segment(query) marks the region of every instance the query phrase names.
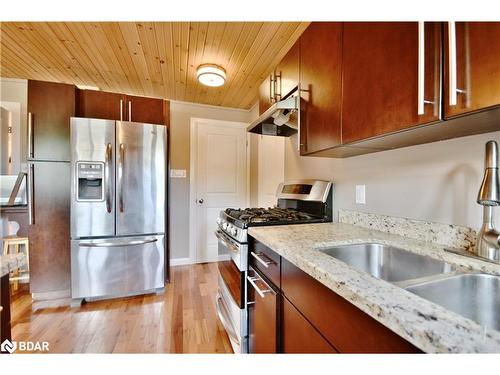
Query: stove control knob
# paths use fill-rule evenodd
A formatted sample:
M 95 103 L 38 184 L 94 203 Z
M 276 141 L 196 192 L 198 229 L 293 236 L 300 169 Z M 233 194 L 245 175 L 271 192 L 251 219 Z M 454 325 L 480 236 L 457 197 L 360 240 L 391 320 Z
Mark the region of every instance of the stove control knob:
M 234 227 L 232 227 L 231 232 L 232 235 L 236 235 L 237 233 L 237 229 Z
M 228 224 L 226 229 L 229 234 L 231 231 L 232 225 L 230 224 Z
M 223 229 L 226 230 L 228 226 L 228 225 L 225 221 L 222 226 Z

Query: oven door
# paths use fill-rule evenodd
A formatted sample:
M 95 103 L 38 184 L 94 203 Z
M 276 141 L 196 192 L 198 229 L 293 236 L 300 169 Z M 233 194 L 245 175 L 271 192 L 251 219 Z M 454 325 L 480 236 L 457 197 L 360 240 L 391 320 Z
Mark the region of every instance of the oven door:
M 216 306 L 219 318 L 225 329 L 229 337 L 232 346 L 235 353 L 243 353 L 247 352 L 247 344 L 246 340 L 247 334 L 246 286 L 246 270 L 238 267 L 243 265 L 238 256 L 247 251 L 247 245 L 238 243 L 230 238 L 224 233 L 217 231 L 216 234 L 219 240 L 219 254 L 230 253 L 231 257 L 227 260 L 218 262 L 219 277 L 218 280 L 219 288 L 216 300 Z
M 221 229 L 215 230 L 215 234 L 218 239 L 218 254 L 221 255 L 228 254 L 240 271 L 242 272 L 246 271 L 247 263 L 248 244 L 239 242 L 232 238 Z

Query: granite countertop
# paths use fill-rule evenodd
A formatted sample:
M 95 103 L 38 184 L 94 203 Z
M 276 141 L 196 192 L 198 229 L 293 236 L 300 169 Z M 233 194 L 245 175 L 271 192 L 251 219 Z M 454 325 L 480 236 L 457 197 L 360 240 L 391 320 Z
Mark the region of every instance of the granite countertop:
M 434 353 L 457 353 L 500 352 L 500 331 L 485 328 L 473 321 L 424 299 L 388 282 L 374 277 L 365 272 L 359 271 L 340 261 L 319 251 L 320 248 L 354 243 L 375 242 L 395 246 L 415 253 L 427 255 L 451 263 L 458 271 L 473 272 L 482 272 L 500 275 L 500 265 L 461 256 L 444 251 L 444 245 L 423 241 L 343 223 L 312 224 L 254 227 L 249 228 L 250 235 L 272 249 L 305 272 L 405 339 L 425 352 Z
M 17 254 L 0 255 L 0 277 L 3 277 L 11 272 L 23 267 L 27 264 L 27 259 L 25 254 L 20 253 Z

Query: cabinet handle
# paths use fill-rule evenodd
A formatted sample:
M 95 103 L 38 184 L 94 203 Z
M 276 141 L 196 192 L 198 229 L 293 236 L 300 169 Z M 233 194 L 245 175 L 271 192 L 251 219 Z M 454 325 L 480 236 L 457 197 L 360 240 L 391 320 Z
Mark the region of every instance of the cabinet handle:
M 273 93 L 274 81 L 273 74 L 271 74 L 269 80 L 270 87 L 269 88 L 269 94 L 270 102 L 273 103 L 274 101 L 274 91 Z
M 29 225 L 34 225 L 35 223 L 34 210 L 34 201 L 33 203 L 34 195 L 34 165 L 33 163 L 29 163 L 28 172 L 28 178 L 27 182 L 28 184 L 27 188 L 28 208 L 28 217 Z
M 279 101 L 281 98 L 281 71 L 280 74 L 275 74 L 274 77 L 274 99 L 275 101 Z M 278 85 L 278 78 L 280 82 L 279 87 Z M 279 88 L 279 92 L 278 90 Z
M 268 293 L 274 293 L 274 291 L 270 288 L 268 286 L 268 289 L 262 290 L 257 286 L 256 281 L 260 281 L 264 283 L 266 283 L 259 277 L 253 277 L 247 276 L 247 279 L 249 282 L 253 287 L 258 294 L 263 298 L 265 298 L 265 294 Z
M 448 48 L 449 56 L 448 60 L 449 66 L 449 105 L 453 106 L 457 105 L 457 93 L 465 93 L 465 90 L 459 89 L 457 87 L 457 66 L 456 43 L 456 22 L 448 22 Z
M 255 259 L 265 267 L 268 268 L 270 264 L 275 264 L 275 262 L 271 260 L 267 260 L 267 261 L 261 258 L 261 256 L 266 256 L 262 252 L 256 253 L 252 251 L 251 254 Z
M 120 121 L 123 121 L 123 99 L 120 99 Z
M 418 112 L 417 110 L 418 115 L 425 115 L 425 104 L 434 104 L 434 102 L 432 101 L 425 100 L 425 22 L 418 22 Z
M 131 116 L 132 109 L 132 105 L 131 101 L 128 101 L 128 121 L 130 122 L 132 121 Z
M 28 159 L 30 159 L 34 157 L 33 146 L 34 146 L 33 127 L 33 115 L 30 111 L 28 114 Z

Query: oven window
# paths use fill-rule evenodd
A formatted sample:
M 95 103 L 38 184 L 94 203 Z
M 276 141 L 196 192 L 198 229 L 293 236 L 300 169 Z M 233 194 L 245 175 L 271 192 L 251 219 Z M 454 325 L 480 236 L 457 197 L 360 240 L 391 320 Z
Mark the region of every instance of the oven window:
M 287 194 L 309 194 L 312 188 L 312 185 L 300 184 L 291 184 L 289 185 L 284 185 L 282 191 L 282 193 Z
M 219 261 L 218 266 L 219 272 L 235 303 L 241 308 L 243 308 L 244 297 L 243 295 L 245 278 L 244 280 L 244 273 L 240 272 L 240 271 L 236 265 L 231 259 L 226 261 Z

